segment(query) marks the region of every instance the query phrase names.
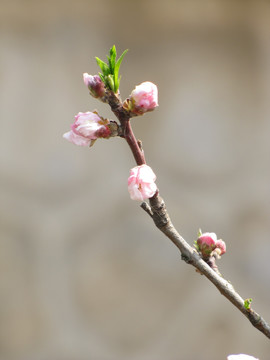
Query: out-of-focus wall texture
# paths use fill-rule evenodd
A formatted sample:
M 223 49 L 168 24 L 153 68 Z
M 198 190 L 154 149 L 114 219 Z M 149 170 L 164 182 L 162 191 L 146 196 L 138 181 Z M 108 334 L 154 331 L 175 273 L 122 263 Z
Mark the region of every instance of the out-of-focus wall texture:
M 148 79 L 159 86 L 159 109 L 133 120 L 134 132 L 143 142 L 147 160 L 157 175 L 157 183 L 176 227 L 191 244 L 200 226 L 203 231 L 213 231 L 227 242 L 227 253 L 219 262 L 220 271 L 229 279 L 244 298 L 252 297 L 254 309 L 269 321 L 270 283 L 270 200 L 269 134 L 270 130 L 270 2 L 259 0 L 192 0 L 186 1 L 166 0 L 65 0 L 2 0 L 0 13 L 1 45 L 0 62 L 1 112 L 0 153 L 1 174 L 0 303 L 0 360 L 210 360 L 225 359 L 229 353 L 247 353 L 265 360 L 270 358 L 269 340 L 255 329 L 209 282 L 181 260 L 179 251 L 154 226 L 149 216 L 141 210 L 138 203 L 130 200 L 127 190 L 127 177 L 135 162 L 126 144 L 122 139 L 98 140 L 92 149 L 74 146 L 62 138 L 78 112 L 98 109 L 101 115 L 113 118 L 107 106 L 90 97 L 82 79 L 82 72 L 98 73 L 94 57 L 104 58 L 114 43 L 120 53 L 129 48 L 121 69 L 121 96 L 126 98 L 136 85 Z

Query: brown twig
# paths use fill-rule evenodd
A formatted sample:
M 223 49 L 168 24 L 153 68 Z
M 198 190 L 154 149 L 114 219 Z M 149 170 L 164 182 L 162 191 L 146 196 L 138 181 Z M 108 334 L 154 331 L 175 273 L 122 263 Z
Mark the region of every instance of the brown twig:
M 155 195 L 149 199 L 150 205 L 144 201 L 141 206 L 153 220 L 157 228 L 165 234 L 177 247 L 180 250 L 182 259 L 187 263 L 192 265 L 202 274 L 206 276 L 227 299 L 247 317 L 254 327 L 261 331 L 266 336 L 270 339 L 270 327 L 264 319 L 249 306 L 245 306 L 245 302 L 239 294 L 234 290 L 233 286 L 218 273 L 211 268 L 201 257 L 198 253 L 195 248 L 191 247 L 177 231 L 173 225 L 167 212 L 164 200 L 160 196 L 158 190 Z M 111 92 L 108 95 L 108 102 L 110 105 L 112 110 L 120 122 L 121 126 L 123 129 L 123 136 L 126 140 L 133 154 L 133 155 L 138 166 L 146 163 L 141 145 L 141 143 L 137 141 L 132 130 L 130 122 L 130 114 L 122 107 L 122 103 L 119 94 L 115 94 Z
M 126 140 L 131 150 L 136 161 L 137 165 L 142 165 L 146 163 L 143 150 L 136 139 L 131 127 L 130 120 L 130 115 L 128 111 L 123 108 L 120 96 L 120 93 L 116 94 L 111 91 L 107 91 L 107 96 L 108 102 L 114 114 L 115 114 L 119 121 L 123 130 L 123 136 Z
M 216 272 L 200 257 L 195 248 L 191 247 L 177 231 L 173 225 L 170 219 L 163 200 L 158 194 L 149 200 L 151 206 L 142 205 L 141 207 L 151 216 L 156 226 L 161 231 L 177 246 L 181 253 L 183 260 L 192 265 L 202 274 L 206 276 L 217 288 L 220 292 L 223 295 L 245 315 L 253 325 L 270 339 L 270 327 L 264 319 L 252 309 L 245 306 L 245 303 L 241 296 L 236 292 L 231 284 Z

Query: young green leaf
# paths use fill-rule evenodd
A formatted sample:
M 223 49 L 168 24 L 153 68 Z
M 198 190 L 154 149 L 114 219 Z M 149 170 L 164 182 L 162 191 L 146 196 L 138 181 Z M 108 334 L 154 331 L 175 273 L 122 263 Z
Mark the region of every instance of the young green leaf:
M 203 230 L 199 229 L 197 235 L 198 237 L 202 236 L 202 231 Z
M 110 53 L 109 62 L 111 70 L 111 74 L 114 74 L 115 68 L 116 58 L 117 54 L 116 49 L 114 44 L 113 46 L 110 50 Z
M 120 82 L 120 77 L 118 80 L 118 75 L 117 77 L 115 72 L 114 75 L 114 83 L 115 91 L 116 93 L 119 88 Z
M 128 50 L 127 48 L 121 55 L 117 61 L 115 65 L 115 73 L 118 78 L 119 69 L 122 61 L 124 57 Z
M 107 64 L 103 61 L 97 57 L 96 58 L 97 63 L 100 68 L 103 74 L 99 74 L 102 81 L 104 82 L 105 86 L 116 93 L 118 91 L 121 77 L 119 77 L 119 69 L 124 56 L 128 50 L 125 50 L 122 54 L 116 62 L 116 60 L 117 54 L 115 45 L 113 45 L 107 57 L 108 64 Z
M 111 74 L 107 76 L 107 79 L 109 87 L 112 91 L 116 92 L 118 90 L 115 90 L 115 86 L 114 82 L 113 75 L 112 76 Z
M 102 71 L 105 76 L 109 74 L 110 74 L 110 70 L 108 65 L 103 61 L 97 57 L 96 56 L 96 60 L 98 65 Z
M 105 83 L 105 79 L 103 74 L 99 72 L 99 75 L 101 79 L 103 82 L 104 83 Z
M 117 54 L 115 45 L 114 44 L 110 50 L 110 56 L 114 56 L 112 57 L 116 58 L 116 54 Z
M 249 310 L 251 305 L 252 299 L 253 298 L 249 298 L 245 300 L 244 301 L 244 307 L 248 310 Z
M 199 251 L 199 247 L 196 239 L 194 242 L 194 246 L 197 251 Z
M 122 61 L 124 57 L 128 50 L 125 50 L 122 54 L 117 61 L 115 65 L 114 74 L 115 90 L 116 93 L 119 88 L 120 84 L 121 76 L 119 78 L 119 69 Z

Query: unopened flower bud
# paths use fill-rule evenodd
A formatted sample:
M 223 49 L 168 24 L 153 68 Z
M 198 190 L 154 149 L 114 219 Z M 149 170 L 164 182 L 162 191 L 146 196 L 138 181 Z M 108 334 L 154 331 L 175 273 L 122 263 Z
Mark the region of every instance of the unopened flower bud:
M 217 236 L 215 233 L 209 233 L 207 232 L 202 234 L 200 231 L 197 241 L 195 241 L 195 246 L 197 250 L 201 253 L 203 259 L 209 262 L 211 257 L 213 259 L 210 261 L 215 261 L 215 259 L 217 259 L 226 252 L 226 245 L 224 241 L 220 239 L 218 241 Z
M 130 170 L 130 175 L 128 179 L 128 190 L 130 194 L 131 199 L 134 200 L 142 201 L 146 199 L 150 198 L 157 192 L 157 187 L 155 183 L 156 176 L 150 166 L 143 164 L 145 165 L 137 166 Z
M 220 239 L 216 241 L 216 246 L 215 250 L 216 254 L 220 256 L 224 254 L 226 251 L 226 245 L 224 241 Z
M 197 245 L 199 250 L 202 254 L 203 257 L 210 256 L 210 255 L 215 248 L 216 247 L 217 235 L 214 233 L 203 233 L 197 240 Z
M 143 82 L 143 83 L 135 87 L 135 88 L 131 93 L 129 99 L 125 102 L 124 107 L 136 115 L 141 115 L 145 113 L 146 112 L 154 110 L 158 105 L 158 90 L 156 85 L 151 82 Z
M 80 112 L 75 116 L 75 121 L 71 126 L 71 130 L 63 135 L 64 138 L 76 145 L 83 146 L 90 146 L 98 138 L 109 138 L 111 134 L 111 131 L 109 127 L 109 120 L 101 118 L 96 112 L 88 112 L 84 113 Z
M 103 102 L 103 99 L 105 95 L 105 88 L 104 84 L 101 79 L 99 75 L 94 75 L 94 76 L 87 74 L 89 73 L 84 73 L 83 76 L 84 82 L 85 84 L 88 88 L 90 92 L 90 93 L 93 97 L 101 99 Z

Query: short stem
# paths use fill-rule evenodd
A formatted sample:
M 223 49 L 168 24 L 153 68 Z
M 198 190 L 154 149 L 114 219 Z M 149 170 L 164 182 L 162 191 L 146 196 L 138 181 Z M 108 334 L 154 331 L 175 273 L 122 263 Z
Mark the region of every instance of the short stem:
M 134 157 L 137 164 L 138 165 L 142 165 L 146 163 L 143 151 L 140 147 L 135 137 L 129 120 L 127 120 L 125 126 L 124 137 L 126 140 L 129 146 L 132 151 Z
M 119 93 L 115 94 L 115 93 L 111 91 L 107 91 L 107 99 L 110 106 L 114 114 L 115 114 L 119 121 L 123 130 L 123 136 L 126 140 L 131 150 L 136 161 L 137 165 L 142 165 L 146 163 L 143 150 L 140 147 L 134 135 L 130 122 L 130 114 L 123 107 L 122 101 L 121 101 Z

